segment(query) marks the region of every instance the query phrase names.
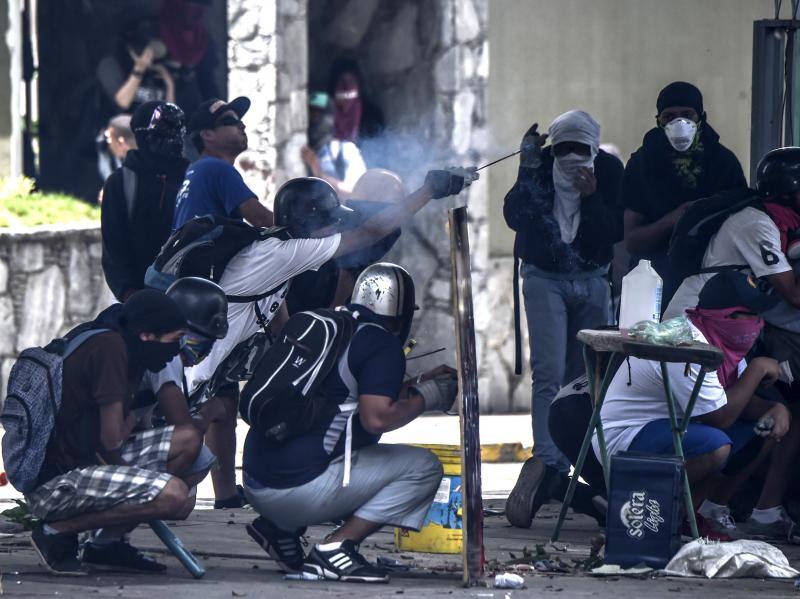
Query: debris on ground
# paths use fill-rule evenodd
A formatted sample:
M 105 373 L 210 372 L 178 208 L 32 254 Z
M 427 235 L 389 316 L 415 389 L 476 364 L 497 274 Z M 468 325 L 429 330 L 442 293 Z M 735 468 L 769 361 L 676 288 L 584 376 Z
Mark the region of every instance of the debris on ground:
M 0 512 L 0 516 L 4 517 L 11 522 L 21 525 L 26 530 L 31 530 L 35 527 L 37 520 L 30 512 L 26 501 L 18 499 L 11 500 L 16 504 L 16 507 L 10 508 Z
M 634 566 L 627 569 L 615 564 L 606 564 L 601 566 L 591 569 L 590 574 L 596 576 L 621 576 L 645 578 L 655 573 L 654 569 L 643 565 L 641 566 Z
M 764 578 L 795 578 L 800 576 L 800 572 L 791 566 L 781 550 L 765 542 L 749 540 L 740 540 L 729 542 L 718 542 L 701 539 L 696 539 L 682 547 L 667 565 L 664 571 L 667 575 L 682 576 L 702 576 L 708 578 L 739 578 L 743 577 Z
M 520 576 L 516 574 L 507 572 L 495 575 L 494 586 L 496 588 L 511 589 L 521 589 L 524 585 L 524 579 Z

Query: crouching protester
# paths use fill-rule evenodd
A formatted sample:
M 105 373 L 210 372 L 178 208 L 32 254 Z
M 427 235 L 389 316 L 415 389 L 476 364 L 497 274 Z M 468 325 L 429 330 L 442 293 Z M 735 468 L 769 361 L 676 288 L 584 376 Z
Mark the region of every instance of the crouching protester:
M 746 480 L 772 447 L 764 438 L 779 441 L 789 430 L 791 418 L 789 411 L 783 403 L 762 398 L 766 388 L 777 380 L 780 370 L 777 360 L 763 356 L 744 362 L 760 333 L 764 323 L 760 315 L 776 305 L 778 299 L 759 291 L 752 277 L 733 271 L 725 271 L 712 277 L 700 292 L 697 307 L 686 311 L 695 340 L 712 344 L 724 352 L 724 361 L 716 372 L 706 373 L 683 442 L 687 472 L 697 512 L 697 524 L 701 535 L 726 540 L 735 526 L 726 505 L 740 484 Z M 627 367 L 624 363 L 613 378 L 601 410 L 601 417 L 609 456 L 624 451 L 673 454 L 673 439 L 659 362 L 630 358 Z M 678 409 L 678 417 L 682 418 L 700 369 L 699 365 L 667 364 L 671 385 Z M 761 503 L 771 501 L 769 478 L 762 493 Z M 596 433 L 593 439 L 594 454 L 600 459 Z M 763 432 L 760 424 L 770 419 L 773 425 Z
M 242 495 L 235 483 L 236 423 L 237 418 L 238 388 L 229 384 L 213 390 L 206 386 L 191 395 L 187 390 L 184 368 L 195 366 L 205 359 L 216 341 L 225 337 L 228 329 L 227 314 L 228 304 L 224 291 L 213 282 L 197 277 L 183 277 L 167 288 L 166 295 L 174 300 L 186 318 L 186 331 L 181 340 L 180 353 L 158 372 L 146 371 L 141 387 L 136 395 L 136 408 L 141 413 L 140 424 L 146 428 L 173 425 L 192 425 L 198 430 L 208 446 L 203 447 L 198 462 L 205 464 L 216 462 L 217 467 L 210 470 L 215 496 L 215 509 L 243 507 L 244 503 Z
M 367 267 L 357 280 L 349 310 L 358 313 L 356 328 L 345 350 L 317 389 L 327 407 L 306 431 L 277 443 L 252 427 L 245 442 L 243 463 L 245 494 L 260 517 L 247 527 L 248 533 L 286 570 L 301 570 L 339 581 L 388 582 L 388 572 L 369 563 L 358 551 L 358 545 L 384 525 L 420 530 L 442 478 L 442 466 L 430 451 L 418 447 L 378 444 L 381 434 L 400 428 L 428 410 L 450 410 L 458 388 L 454 370 L 443 365 L 404 383 L 406 366 L 403 345 L 409 333 L 415 307 L 413 280 L 403 268 L 389 263 L 380 263 Z M 300 539 L 307 526 L 341 520 L 345 521 L 305 556 Z
M 31 543 L 47 569 L 57 575 L 86 575 L 85 566 L 108 566 L 160 572 L 167 567 L 144 555 L 128 543 L 127 534 L 140 523 L 156 519 L 186 519 L 195 505 L 189 489 L 204 477 L 206 472 L 188 476 L 201 448 L 201 436 L 193 425 L 159 427 L 131 435 L 135 420 L 129 409 L 145 371 L 159 371 L 178 354 L 186 320 L 174 300 L 153 289 L 135 292 L 121 308 L 117 322 L 85 323 L 67 334 L 67 340 L 84 339 L 63 361 L 61 401 L 34 490 L 25 494 L 31 513 L 40 521 L 32 532 Z M 79 560 L 78 532 L 101 529 L 84 548 Z

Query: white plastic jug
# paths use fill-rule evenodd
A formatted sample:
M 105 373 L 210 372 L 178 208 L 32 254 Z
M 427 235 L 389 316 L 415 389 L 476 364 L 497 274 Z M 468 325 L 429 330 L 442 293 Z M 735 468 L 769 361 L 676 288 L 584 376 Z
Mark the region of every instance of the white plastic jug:
M 637 266 L 626 275 L 622 280 L 621 304 L 620 311 L 619 328 L 625 331 L 638 322 L 647 320 L 659 323 L 660 318 L 663 283 L 661 278 L 651 265 L 650 260 L 640 260 Z

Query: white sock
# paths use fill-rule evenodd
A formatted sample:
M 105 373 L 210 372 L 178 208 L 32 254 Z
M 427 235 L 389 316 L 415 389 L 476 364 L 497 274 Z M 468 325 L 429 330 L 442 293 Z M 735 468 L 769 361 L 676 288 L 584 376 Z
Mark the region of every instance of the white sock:
M 758 523 L 767 524 L 780 520 L 782 513 L 782 506 L 779 505 L 771 508 L 763 509 L 754 508 L 750 517 Z
M 318 544 L 317 549 L 324 552 L 332 551 L 341 548 L 341 542 L 330 542 L 325 544 Z
M 42 529 L 45 535 L 54 535 L 59 534 L 59 532 L 48 525 L 48 524 L 44 523 L 42 527 Z
M 729 515 L 731 510 L 725 505 L 717 504 L 707 499 L 701 504 L 701 505 L 698 511 L 703 517 L 709 518 L 716 514 L 722 512 Z

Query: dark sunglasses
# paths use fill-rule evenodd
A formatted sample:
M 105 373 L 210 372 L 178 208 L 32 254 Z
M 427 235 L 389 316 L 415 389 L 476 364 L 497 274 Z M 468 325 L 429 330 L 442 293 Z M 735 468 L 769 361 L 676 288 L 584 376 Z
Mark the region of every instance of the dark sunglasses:
M 222 117 L 214 123 L 214 128 L 222 127 L 227 126 L 239 126 L 243 123 L 239 118 L 231 115 L 226 116 Z

